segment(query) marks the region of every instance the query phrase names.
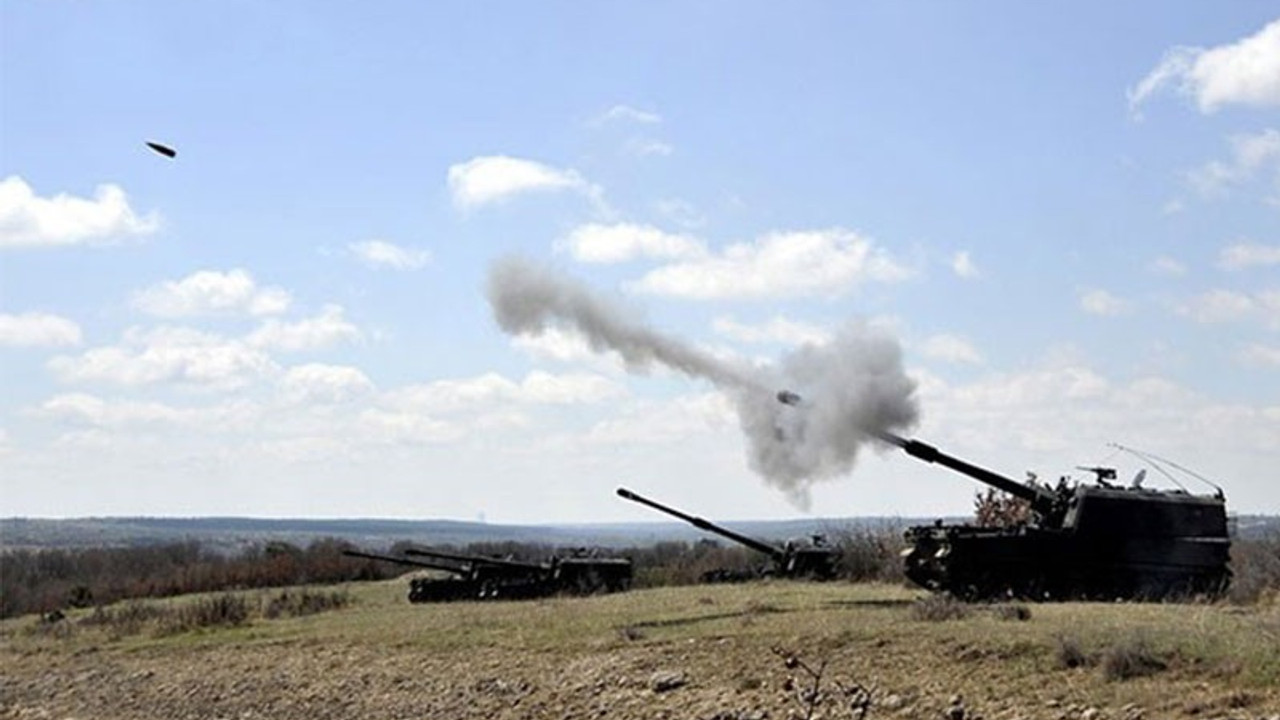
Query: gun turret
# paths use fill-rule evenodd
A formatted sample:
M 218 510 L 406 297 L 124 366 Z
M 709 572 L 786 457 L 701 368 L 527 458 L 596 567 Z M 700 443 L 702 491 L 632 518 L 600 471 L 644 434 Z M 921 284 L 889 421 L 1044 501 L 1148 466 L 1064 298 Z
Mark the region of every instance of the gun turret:
M 712 523 L 700 517 L 689 515 L 637 494 L 625 488 L 618 488 L 616 492 L 621 497 L 642 504 L 687 522 L 702 530 L 720 535 L 740 544 L 769 556 L 777 562 L 781 563 L 785 561 L 787 555 L 783 549 L 753 538 L 737 533 Z

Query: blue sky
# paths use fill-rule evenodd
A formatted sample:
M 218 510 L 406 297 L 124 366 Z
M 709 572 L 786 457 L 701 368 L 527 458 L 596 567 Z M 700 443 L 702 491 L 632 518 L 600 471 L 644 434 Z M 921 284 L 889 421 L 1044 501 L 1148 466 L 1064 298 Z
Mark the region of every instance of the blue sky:
M 571 333 L 512 338 L 497 328 L 483 290 L 491 263 L 512 253 L 548 265 L 627 308 L 649 325 L 724 358 L 763 363 L 863 318 L 900 340 L 922 413 L 918 437 L 1019 479 L 1030 468 L 1046 478 L 1116 458 L 1111 441 L 1163 455 L 1217 480 L 1238 512 L 1280 511 L 1274 468 L 1280 466 L 1280 17 L 1263 3 L 801 3 L 789 7 L 760 3 L 4 3 L 0 25 L 0 515 L 196 515 L 443 517 L 513 523 L 651 519 L 611 494 L 619 483 L 716 518 L 964 514 L 975 484 L 897 454 L 866 455 L 851 474 L 818 483 L 806 511 L 752 475 L 732 405 L 710 384 L 665 371 L 630 375 L 616 356 L 591 352 Z M 146 139 L 175 146 L 172 162 L 145 149 Z

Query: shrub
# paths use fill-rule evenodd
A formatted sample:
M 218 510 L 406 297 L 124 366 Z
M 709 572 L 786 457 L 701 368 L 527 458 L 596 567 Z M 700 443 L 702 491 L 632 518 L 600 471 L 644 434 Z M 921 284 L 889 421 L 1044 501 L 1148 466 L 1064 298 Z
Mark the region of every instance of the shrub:
M 1108 648 L 1102 657 L 1102 669 L 1104 677 L 1110 681 L 1117 681 L 1154 674 L 1167 668 L 1167 663 L 1154 654 L 1143 637 L 1135 635 Z
M 263 612 L 264 617 L 274 619 L 282 616 L 295 617 L 303 616 L 345 607 L 352 602 L 351 596 L 346 591 L 338 591 L 327 593 L 304 591 L 285 591 L 270 600 Z
M 948 594 L 934 594 L 914 602 L 912 606 L 912 617 L 917 620 L 938 622 L 966 618 L 969 613 L 969 606 Z
M 1060 635 L 1057 639 L 1056 662 L 1058 669 L 1070 669 L 1094 665 L 1094 659 L 1084 651 L 1079 642 L 1074 638 Z
M 1031 611 L 1027 606 L 1018 604 L 999 604 L 991 606 L 991 611 L 994 617 L 1001 620 L 1012 621 L 1026 621 L 1030 619 L 1031 615 Z
M 175 634 L 210 627 L 233 627 L 245 624 L 250 616 L 250 603 L 245 597 L 231 593 L 224 593 L 216 596 L 204 598 L 185 604 L 178 608 L 162 622 L 162 634 Z
M 1245 540 L 1237 539 L 1233 541 L 1231 551 L 1231 566 L 1234 575 L 1227 596 L 1232 602 L 1240 604 L 1252 604 L 1264 598 L 1267 594 L 1280 592 L 1280 531 L 1265 537 Z

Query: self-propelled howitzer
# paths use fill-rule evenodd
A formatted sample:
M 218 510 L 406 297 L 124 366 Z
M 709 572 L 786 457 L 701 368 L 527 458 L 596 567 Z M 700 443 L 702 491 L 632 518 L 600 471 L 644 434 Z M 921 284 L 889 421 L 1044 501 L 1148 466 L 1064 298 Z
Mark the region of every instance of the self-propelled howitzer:
M 839 550 L 825 544 L 818 536 L 812 545 L 797 545 L 790 543 L 782 547 L 747 536 L 710 522 L 703 518 L 687 514 L 623 488 L 618 488 L 616 492 L 621 497 L 647 506 L 684 521 L 704 531 L 716 534 L 768 556 L 772 563 L 768 574 L 784 577 L 828 580 L 835 577 L 839 558 Z
M 547 563 L 540 563 L 485 556 L 414 548 L 406 550 L 406 554 L 463 562 L 490 576 L 489 586 L 493 593 L 506 596 L 533 597 L 559 593 L 582 594 L 624 591 L 630 588 L 633 576 L 632 560 L 624 557 L 600 557 L 583 552 L 564 556 L 555 556 Z
M 1229 582 L 1229 539 L 1224 494 L 1193 495 L 1183 490 L 1157 490 L 1142 488 L 1140 474 L 1128 488 L 1105 482 L 1116 475 L 1112 468 L 1085 468 L 1098 476 L 1096 485 L 1069 485 L 1062 481 L 1055 489 L 1017 481 L 941 452 L 928 444 L 881 432 L 877 436 L 925 462 L 940 464 L 1028 502 L 1031 512 L 1029 522 L 1012 527 L 983 527 L 937 524 L 909 528 L 905 534 L 908 547 L 903 552 L 905 575 L 920 586 L 974 599 L 1012 596 L 1033 599 L 1060 598 L 1118 598 L 1159 599 L 1220 594 Z

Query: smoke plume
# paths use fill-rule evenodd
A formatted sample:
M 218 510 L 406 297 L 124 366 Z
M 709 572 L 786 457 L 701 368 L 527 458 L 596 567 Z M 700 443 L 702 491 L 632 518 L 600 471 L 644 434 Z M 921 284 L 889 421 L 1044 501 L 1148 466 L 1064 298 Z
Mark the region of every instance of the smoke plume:
M 914 397 L 915 384 L 903 371 L 901 348 L 893 336 L 860 323 L 850 323 L 828 345 L 805 345 L 770 367 L 743 366 L 720 359 L 643 324 L 619 305 L 600 297 L 581 284 L 521 259 L 505 258 L 491 266 L 487 291 L 496 322 L 508 334 L 537 336 L 553 327 L 571 328 L 583 336 L 595 352 L 617 351 L 631 371 L 645 372 L 656 363 L 694 378 L 708 380 L 733 400 L 747 442 L 749 466 L 798 506 L 807 509 L 811 483 L 846 474 L 855 466 L 860 450 L 880 432 L 901 430 L 914 424 L 919 416 Z M 779 390 L 796 391 L 802 399 L 792 406 L 778 401 Z

